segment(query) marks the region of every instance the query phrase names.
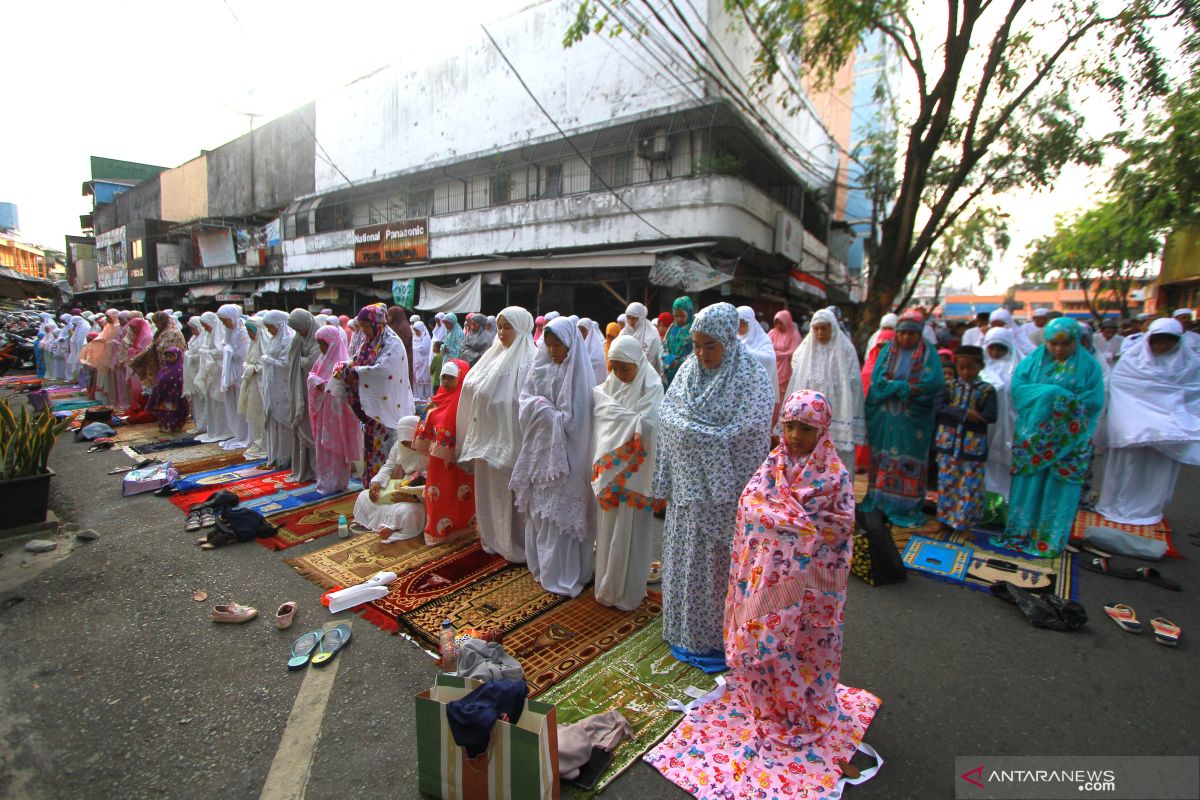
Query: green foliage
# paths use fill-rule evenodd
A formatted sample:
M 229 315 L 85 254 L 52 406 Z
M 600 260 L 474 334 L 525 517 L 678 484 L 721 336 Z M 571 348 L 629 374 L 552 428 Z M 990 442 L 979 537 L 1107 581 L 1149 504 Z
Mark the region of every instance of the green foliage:
M 1070 279 L 1079 281 L 1084 288 L 1085 298 L 1093 315 L 1099 318 L 1103 310 L 1097 306 L 1096 295 L 1107 294 L 1117 299 L 1123 315 L 1135 279 L 1143 272 L 1148 259 L 1159 251 L 1162 240 L 1146 222 L 1145 210 L 1130 206 L 1119 198 L 1109 199 L 1071 218 L 1059 218 L 1053 233 L 1034 242 L 1025 260 L 1024 275 L 1027 279 L 1039 281 Z M 1097 282 L 1099 291 L 1093 294 L 1088 289 Z
M 1011 238 L 1008 232 L 1009 216 L 995 208 L 984 206 L 976 209 L 949 226 L 923 259 L 913 276 L 904 299 L 899 305 L 906 305 L 920 280 L 926 275 L 934 275 L 935 287 L 933 305 L 937 304 L 943 286 L 955 269 L 966 269 L 974 272 L 981 283 L 987 279 L 992 265 L 1010 246 Z
M 36 413 L 27 407 L 22 407 L 19 413 L 14 413 L 7 403 L 0 402 L 0 480 L 8 480 L 46 473 L 48 457 L 58 435 L 68 429 L 68 421 L 57 422 L 48 409 Z

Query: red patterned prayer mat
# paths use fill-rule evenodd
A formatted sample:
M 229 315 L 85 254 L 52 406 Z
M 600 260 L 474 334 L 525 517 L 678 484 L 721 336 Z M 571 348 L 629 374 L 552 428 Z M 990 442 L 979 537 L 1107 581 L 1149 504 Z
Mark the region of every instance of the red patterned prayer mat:
M 484 630 L 498 630 L 506 637 L 514 631 L 545 613 L 568 602 L 568 598 L 546 592 L 536 581 L 525 565 L 511 565 L 475 581 L 449 594 L 436 599 L 402 615 L 399 620 L 403 628 L 422 646 L 431 651 L 437 650 L 442 622 L 448 619 L 457 632 L 472 628 Z
M 352 515 L 357 493 L 344 495 L 304 508 L 279 513 L 267 517 L 268 522 L 277 527 L 277 534 L 271 537 L 255 539 L 258 543 L 272 550 L 283 550 L 326 535 L 337 530 L 339 516 L 344 515 L 349 519 Z
M 627 612 L 600 605 L 589 588 L 581 595 L 523 624 L 505 636 L 503 643 L 506 650 L 522 664 L 530 696 L 535 696 L 594 660 L 660 616 L 662 611 L 661 598 L 657 593 L 649 594 L 637 609 Z
M 312 482 L 294 482 L 287 480 L 288 472 L 282 471 L 244 479 L 218 486 L 207 486 L 179 493 L 169 498 L 170 502 L 185 512 L 204 502 L 217 491 L 226 490 L 234 492 L 242 500 L 272 495 L 310 485 Z
M 1070 539 L 1074 541 L 1083 541 L 1087 527 L 1095 526 L 1112 528 L 1144 538 L 1165 542 L 1167 547 L 1166 556 L 1177 558 L 1183 558 L 1182 554 L 1177 551 L 1173 543 L 1171 535 L 1172 530 L 1165 517 L 1159 524 L 1146 526 L 1129 525 L 1110 521 L 1095 512 L 1081 510 L 1077 514 L 1073 526 Z

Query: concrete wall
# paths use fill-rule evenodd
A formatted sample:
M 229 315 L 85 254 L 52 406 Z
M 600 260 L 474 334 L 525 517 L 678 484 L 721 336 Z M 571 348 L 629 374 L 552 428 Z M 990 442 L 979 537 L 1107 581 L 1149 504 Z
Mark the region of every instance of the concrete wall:
M 283 243 L 284 259 L 284 273 L 291 273 L 352 267 L 354 263 L 354 230 L 345 230 L 291 239 L 285 239 Z
M 624 245 L 644 241 L 661 241 L 662 236 L 633 214 L 608 192 L 596 192 L 430 218 L 430 255 L 437 260 L 588 246 L 595 247 Z M 749 183 L 735 177 L 709 176 L 631 187 L 622 191 L 626 201 L 640 212 L 642 216 L 673 238 L 738 239 L 768 252 L 773 250 L 775 215 L 782 208 Z
M 161 189 L 161 211 L 163 218 L 179 222 L 186 222 L 202 218 L 208 215 L 208 173 L 206 156 L 202 155 L 175 168 L 165 171 L 159 177 Z
M 420 66 L 395 65 L 317 101 L 317 135 L 331 159 L 353 181 L 368 181 L 469 156 L 559 138 L 552 125 L 537 108 L 481 31 L 477 37 L 439 62 Z M 564 130 L 577 133 L 700 103 L 704 85 L 681 52 L 671 74 L 632 54 L 638 46 L 631 41 L 611 42 L 604 36 L 590 36 L 567 50 L 561 42 L 577 7 L 574 0 L 548 0 L 488 27 L 535 95 Z M 346 185 L 344 178 L 324 161 L 317 164 L 316 187 L 319 192 Z
M 121 226 L 135 220 L 150 219 L 162 219 L 161 206 L 161 194 L 159 180 L 157 176 L 133 187 L 116 197 L 114 205 L 117 211 L 116 223 Z
M 254 130 L 252 146 L 249 133 L 207 154 L 208 216 L 238 216 L 282 207 L 296 197 L 313 193 L 314 186 L 315 145 L 310 129 L 315 130 L 315 104 L 310 104 Z M 253 198 L 250 192 L 253 177 Z

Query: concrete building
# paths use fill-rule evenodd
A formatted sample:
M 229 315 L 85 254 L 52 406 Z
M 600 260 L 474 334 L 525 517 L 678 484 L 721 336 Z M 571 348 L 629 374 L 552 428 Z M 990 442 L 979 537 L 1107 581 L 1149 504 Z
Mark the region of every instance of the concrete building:
M 1200 227 L 1195 226 L 1172 232 L 1168 237 L 1163 253 L 1160 274 L 1148 289 L 1147 310 L 1156 313 L 1169 313 L 1180 308 L 1200 309 Z
M 753 42 L 733 30 L 719 3 L 687 0 L 676 23 L 685 46 L 666 36 L 635 40 L 594 35 L 565 50 L 561 42 L 577 8 L 570 0 L 546 0 L 493 25 L 479 37 L 434 63 L 397 65 L 378 71 L 223 146 L 131 186 L 95 215 L 96 294 L 154 305 L 207 305 L 230 298 L 254 306 L 334 305 L 346 311 L 371 299 L 391 297 L 413 281 L 473 282 L 483 307 L 493 311 L 510 301 L 540 312 L 557 307 L 610 320 L 632 299 L 663 309 L 685 289 L 706 303 L 723 297 L 751 302 L 762 309 L 850 300 L 852 285 L 846 264 L 829 252 L 845 149 L 811 102 L 791 114 L 773 102 L 748 101 L 738 90 L 752 66 Z M 691 53 L 701 60 L 714 79 L 698 73 Z
M 4 234 L 0 234 L 0 268 L 4 268 L 29 277 L 44 279 L 48 277 L 44 248 L 24 241 L 18 237 Z

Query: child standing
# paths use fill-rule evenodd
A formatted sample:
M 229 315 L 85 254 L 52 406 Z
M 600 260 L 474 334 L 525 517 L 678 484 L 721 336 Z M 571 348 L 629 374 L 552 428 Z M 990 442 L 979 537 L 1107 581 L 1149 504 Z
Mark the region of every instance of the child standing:
M 153 413 L 162 431 L 173 433 L 181 431 L 189 416 L 189 400 L 183 394 L 183 365 L 180 349 L 172 347 L 163 352 L 163 362 L 157 374 L 155 384 L 147 404 L 147 410 Z
M 977 346 L 966 345 L 958 347 L 955 356 L 956 379 L 938 397 L 935 403 L 936 423 L 934 447 L 937 454 L 939 491 L 937 517 L 942 530 L 968 531 L 980 521 L 985 507 L 985 464 L 988 454 L 988 426 L 997 420 L 998 407 L 995 388 L 979 377 L 984 365 L 983 349 Z

